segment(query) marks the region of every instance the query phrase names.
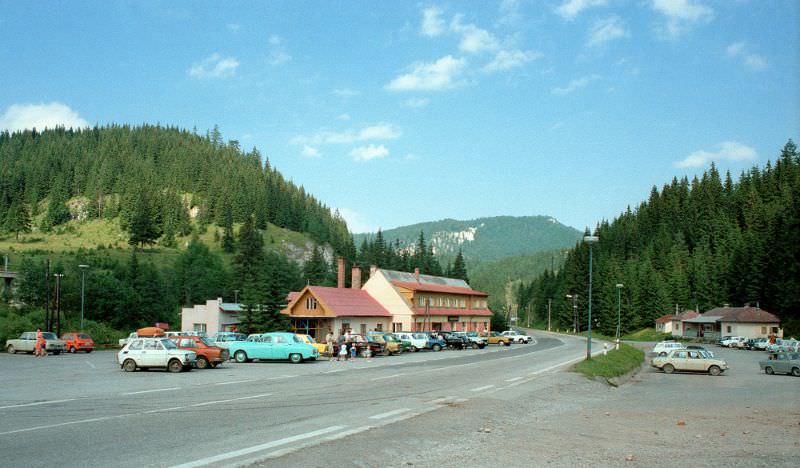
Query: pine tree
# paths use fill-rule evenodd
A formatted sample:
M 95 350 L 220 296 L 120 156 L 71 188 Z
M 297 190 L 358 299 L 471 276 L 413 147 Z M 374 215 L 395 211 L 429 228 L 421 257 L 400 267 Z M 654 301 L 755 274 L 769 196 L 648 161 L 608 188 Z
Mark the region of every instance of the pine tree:
M 11 204 L 7 212 L 4 227 L 6 231 L 15 233 L 16 237 L 16 240 L 19 240 L 20 233 L 27 233 L 31 231 L 31 219 L 27 208 L 24 203 L 18 200 L 14 200 Z
M 455 259 L 450 276 L 457 279 L 461 279 L 469 283 L 469 280 L 465 263 L 461 249 L 460 248 Z

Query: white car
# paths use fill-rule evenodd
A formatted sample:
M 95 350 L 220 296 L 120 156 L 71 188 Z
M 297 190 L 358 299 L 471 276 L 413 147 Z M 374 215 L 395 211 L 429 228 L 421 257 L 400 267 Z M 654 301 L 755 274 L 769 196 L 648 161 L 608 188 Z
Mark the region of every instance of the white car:
M 501 333 L 503 336 L 507 336 L 511 338 L 513 342 L 518 343 L 530 343 L 533 341 L 532 337 L 518 332 L 514 330 L 509 330 Z
M 138 337 L 137 333 L 136 332 L 132 332 L 127 338 L 119 339 L 118 343 L 120 347 L 123 347 L 131 340 Z
M 744 347 L 744 343 L 748 340 L 744 337 L 740 336 L 732 336 L 721 341 L 721 346 L 726 347 L 733 348 Z
M 674 341 L 663 341 L 658 343 L 657 343 L 651 351 L 653 353 L 659 356 L 665 356 L 671 351 L 677 349 L 681 349 L 685 347 L 682 343 Z
M 179 349 L 173 340 L 163 338 L 132 338 L 117 354 L 118 363 L 122 369 L 128 372 L 132 372 L 139 368 L 143 369 L 152 368 L 164 368 L 171 372 L 189 371 L 195 363 L 197 358 L 196 352 Z
M 410 342 L 411 346 L 411 351 L 415 352 L 419 350 L 426 349 L 429 337 L 428 335 L 421 333 L 402 332 L 392 333 L 401 340 Z

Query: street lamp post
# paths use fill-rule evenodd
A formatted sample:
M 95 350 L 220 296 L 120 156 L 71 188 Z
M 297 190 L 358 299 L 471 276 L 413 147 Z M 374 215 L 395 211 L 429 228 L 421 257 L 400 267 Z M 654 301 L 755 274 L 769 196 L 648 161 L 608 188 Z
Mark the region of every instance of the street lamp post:
M 576 294 L 567 294 L 565 297 L 573 300 L 573 333 L 577 333 L 577 320 L 578 322 L 577 305 L 578 295 Z
M 60 337 L 61 325 L 61 316 L 60 307 L 61 303 L 60 299 L 60 284 L 61 278 L 65 275 L 62 273 L 56 273 L 53 275 L 56 279 L 56 335 Z
M 620 330 L 621 316 L 620 312 L 621 308 L 621 290 L 625 285 L 622 283 L 618 283 L 616 286 L 618 294 L 618 323 L 616 333 L 616 349 L 619 350 L 620 344 Z
M 85 287 L 85 270 L 90 266 L 83 264 L 78 265 L 81 272 L 81 309 L 80 326 L 80 330 L 83 331 L 84 327 L 84 309 Z
M 599 241 L 599 236 L 584 236 L 584 242 L 589 245 L 589 282 L 588 305 L 588 317 L 587 340 L 587 353 L 586 360 L 591 359 L 591 317 L 592 295 L 592 244 Z

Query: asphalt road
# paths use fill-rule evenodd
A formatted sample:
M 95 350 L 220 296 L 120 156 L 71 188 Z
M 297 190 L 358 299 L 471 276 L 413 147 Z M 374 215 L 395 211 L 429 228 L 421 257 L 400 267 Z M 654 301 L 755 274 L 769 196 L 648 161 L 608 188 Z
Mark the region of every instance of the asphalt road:
M 228 363 L 216 369 L 176 374 L 159 371 L 124 373 L 117 367 L 114 353 L 107 351 L 36 359 L 28 355 L 0 355 L 0 454 L 4 466 L 227 466 L 274 458 L 322 443 L 394 425 L 411 418 L 481 397 L 512 398 L 516 390 L 583 357 L 586 340 L 566 337 L 558 339 L 542 333 L 534 344 L 461 351 L 425 352 L 353 362 L 311 362 L 295 365 L 284 363 Z

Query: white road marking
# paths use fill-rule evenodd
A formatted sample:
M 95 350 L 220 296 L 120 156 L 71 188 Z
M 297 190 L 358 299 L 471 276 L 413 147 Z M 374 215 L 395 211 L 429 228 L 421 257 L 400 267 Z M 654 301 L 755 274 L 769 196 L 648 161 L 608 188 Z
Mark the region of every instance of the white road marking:
M 337 370 L 333 370 L 324 372 L 326 374 L 336 373 L 345 371 L 347 369 L 335 369 Z
M 188 407 L 186 406 L 177 406 L 179 407 L 161 408 L 153 410 L 146 411 L 142 414 L 150 414 L 178 410 L 185 409 Z
M 489 389 L 495 387 L 495 385 L 488 385 L 476 388 L 475 388 L 470 391 L 474 392 L 477 392 Z
M 448 397 L 444 397 L 433 400 L 428 403 L 434 404 L 436 404 L 443 403 L 449 401 L 454 397 L 450 396 L 446 396 Z
M 172 388 L 154 389 L 141 391 L 122 393 L 119 395 L 125 396 L 141 394 L 160 392 L 171 391 L 179 390 L 182 387 L 170 387 Z
M 519 376 L 521 377 L 509 378 L 511 379 L 506 379 L 505 382 L 512 382 L 520 380 L 524 378 L 525 377 Z
M 96 366 L 92 363 L 88 361 L 85 361 L 87 365 L 89 365 L 92 369 L 96 369 Z
M 9 431 L 0 433 L 0 435 L 6 435 L 18 433 L 34 431 L 71 425 L 89 423 L 122 418 L 134 415 L 140 413 L 131 413 L 127 414 L 105 417 L 101 417 L 89 419 L 61 423 L 57 424 L 47 425 Z
M 236 398 L 223 400 L 211 401 L 205 402 L 189 405 L 189 406 L 193 407 L 197 407 L 230 402 L 251 399 L 259 398 L 272 395 L 270 392 L 266 394 L 262 394 L 250 396 Z
M 73 401 L 78 400 L 74 398 L 72 399 L 52 400 L 48 401 L 44 401 L 31 403 L 12 405 L 4 406 L 0 407 L 0 410 L 3 409 L 23 407 L 37 406 L 51 404 Z
M 255 379 L 244 379 L 246 380 L 230 381 L 216 383 L 212 385 L 227 385 L 241 383 L 251 382 L 257 380 Z
M 333 432 L 340 431 L 345 426 L 331 426 L 326 428 L 281 439 L 250 447 L 229 452 L 197 460 L 189 463 L 174 466 L 171 468 L 190 468 L 203 466 L 258 452 L 264 450 L 302 440 L 316 437 Z
M 402 408 L 395 410 L 375 415 L 368 417 L 371 419 L 383 419 L 389 417 L 406 412 L 411 410 L 408 408 Z
M 397 373 L 399 374 L 394 374 L 392 375 L 374 378 L 370 379 L 373 381 L 388 379 L 398 377 L 404 375 L 403 373 Z

